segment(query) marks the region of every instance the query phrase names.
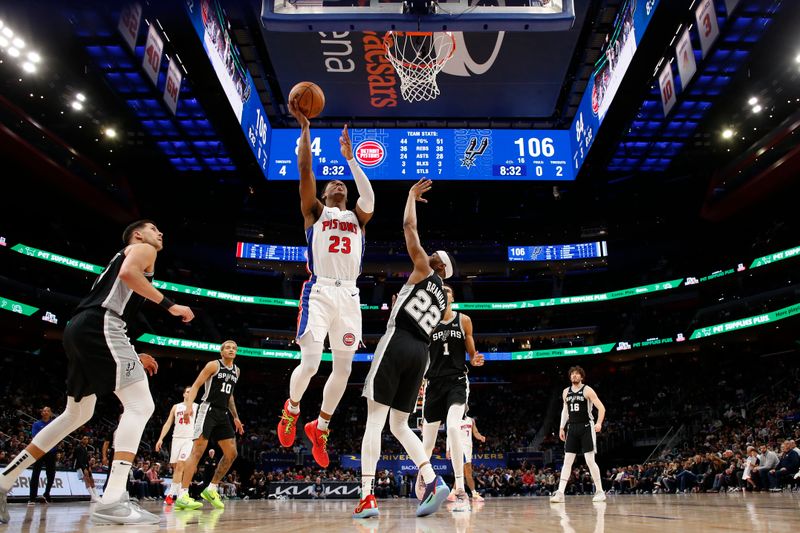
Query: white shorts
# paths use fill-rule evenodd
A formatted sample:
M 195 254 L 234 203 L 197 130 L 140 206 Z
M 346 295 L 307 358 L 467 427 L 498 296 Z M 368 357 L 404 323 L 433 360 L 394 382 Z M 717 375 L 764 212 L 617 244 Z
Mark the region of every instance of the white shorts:
M 193 440 L 190 438 L 173 438 L 172 443 L 169 463 L 174 464 L 180 461 L 185 461 L 191 453 L 193 444 Z
M 361 342 L 362 324 L 359 290 L 353 281 L 342 281 L 313 276 L 304 284 L 301 295 L 296 338 L 298 342 L 309 332 L 315 342 L 324 342 L 326 334 L 329 338 L 331 350 L 355 351 Z
M 463 450 L 464 454 L 464 464 L 468 464 L 472 462 L 473 449 L 471 443 L 469 446 L 464 446 Z

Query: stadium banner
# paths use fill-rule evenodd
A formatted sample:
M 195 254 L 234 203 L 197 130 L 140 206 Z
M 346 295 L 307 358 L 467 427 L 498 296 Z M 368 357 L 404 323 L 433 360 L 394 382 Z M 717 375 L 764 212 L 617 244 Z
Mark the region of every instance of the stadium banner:
M 3 297 L 0 297 L 0 310 L 4 310 L 27 316 L 30 316 L 39 310 L 39 308 L 32 306 Z
M 376 471 L 386 470 L 391 471 L 398 475 L 414 475 L 418 470 L 416 464 L 405 454 L 383 454 L 377 464 Z M 472 463 L 475 467 L 490 468 L 507 468 L 507 454 L 502 453 L 476 453 L 472 455 Z M 431 464 L 438 475 L 452 475 L 452 462 L 443 455 L 437 454 L 431 457 Z M 340 467 L 361 470 L 360 454 L 342 454 L 340 458 Z
M 131 51 L 135 51 L 136 43 L 138 36 L 142 12 L 142 6 L 137 2 L 133 2 L 123 6 L 121 11 L 118 26 L 118 30 L 127 44 Z
M 89 498 L 90 496 L 82 479 L 76 471 L 69 471 L 57 470 L 55 473 L 55 479 L 50 494 L 54 497 L 82 497 Z M 28 498 L 30 493 L 30 484 L 33 471 L 29 468 L 23 471 L 13 485 L 9 494 L 9 498 Z M 102 488 L 106 478 L 107 473 L 92 473 L 98 492 L 101 496 L 103 492 Z M 43 493 L 47 480 L 45 469 L 41 471 L 39 482 L 39 494 Z
M 696 64 L 696 60 L 688 27 L 683 33 L 676 46 L 676 54 L 679 74 L 683 91 L 685 91 L 689 83 L 696 73 L 697 69 Z
M 160 71 L 163 52 L 163 41 L 159 35 L 154 24 L 150 24 L 143 59 L 142 67 L 145 72 L 154 85 L 158 86 L 158 80 Z
M 761 325 L 785 319 L 800 314 L 800 304 L 796 304 L 778 310 L 707 327 L 696 329 L 691 335 L 690 340 L 721 334 Z
M 713 44 L 719 35 L 719 29 L 715 6 L 713 0 L 701 0 L 695 12 L 698 31 L 700 39 L 703 56 L 705 59 Z
M 676 95 L 671 62 L 667 61 L 659 77 L 659 84 L 662 104 L 665 117 L 667 116 L 674 106 L 676 102 Z
M 270 482 L 267 488 L 267 497 L 271 499 L 312 499 L 316 496 L 315 483 L 307 482 Z M 358 499 L 360 494 L 361 486 L 360 482 L 341 482 L 323 481 L 323 494 L 325 499 Z
M 170 61 L 167 73 L 167 78 L 164 89 L 163 98 L 165 102 L 174 115 L 176 112 L 182 80 L 182 73 L 175 56 L 173 56 Z

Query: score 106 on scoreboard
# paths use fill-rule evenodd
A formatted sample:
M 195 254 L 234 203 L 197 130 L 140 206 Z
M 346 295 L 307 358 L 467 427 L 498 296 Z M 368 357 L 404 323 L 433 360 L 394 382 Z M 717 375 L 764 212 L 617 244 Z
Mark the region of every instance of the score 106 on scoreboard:
M 573 181 L 575 177 L 568 130 L 424 129 L 350 129 L 349 133 L 352 141 L 354 156 L 371 180 L 415 180 L 425 177 L 435 180 L 504 180 Z M 350 169 L 340 151 L 340 129 L 311 129 L 312 167 L 318 179 L 351 179 Z M 270 159 L 267 175 L 269 180 L 298 180 L 297 149 L 299 137 L 297 129 L 277 129 L 272 131 Z

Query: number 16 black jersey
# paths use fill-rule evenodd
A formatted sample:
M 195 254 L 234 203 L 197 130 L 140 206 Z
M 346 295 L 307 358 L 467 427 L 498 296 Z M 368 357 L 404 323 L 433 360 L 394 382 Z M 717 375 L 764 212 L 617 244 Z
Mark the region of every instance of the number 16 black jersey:
M 222 359 L 216 361 L 218 365 L 217 373 L 211 376 L 204 384 L 204 393 L 202 397 L 202 402 L 210 404 L 212 406 L 227 409 L 232 394 L 237 381 L 239 372 L 237 366 L 226 367 Z
M 396 302 L 392 310 L 387 330 L 395 326 L 411 333 L 425 342 L 429 343 L 436 327 L 439 323 L 446 308 L 446 296 L 442 287 L 442 280 L 434 271 L 431 275 L 414 285 L 406 284 L 398 294 Z

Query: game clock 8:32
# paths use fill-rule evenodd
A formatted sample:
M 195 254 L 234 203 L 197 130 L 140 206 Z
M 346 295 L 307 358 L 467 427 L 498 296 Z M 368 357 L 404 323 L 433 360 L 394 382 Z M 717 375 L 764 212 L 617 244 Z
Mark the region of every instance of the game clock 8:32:
M 519 130 L 437 129 L 415 130 L 387 129 L 350 129 L 355 158 L 371 180 L 408 180 L 423 177 L 448 180 L 515 180 L 570 181 L 576 178 L 570 163 L 571 147 L 568 132 L 563 130 Z M 339 149 L 340 129 L 312 129 L 310 147 L 315 163 L 314 169 L 316 176 L 324 178 L 351 178 L 351 172 Z M 268 179 L 281 180 L 298 180 L 297 159 L 297 144 L 299 130 L 272 130 Z

